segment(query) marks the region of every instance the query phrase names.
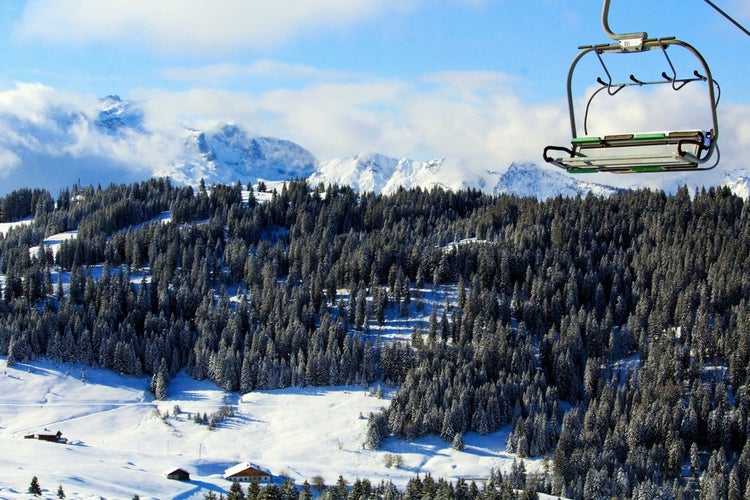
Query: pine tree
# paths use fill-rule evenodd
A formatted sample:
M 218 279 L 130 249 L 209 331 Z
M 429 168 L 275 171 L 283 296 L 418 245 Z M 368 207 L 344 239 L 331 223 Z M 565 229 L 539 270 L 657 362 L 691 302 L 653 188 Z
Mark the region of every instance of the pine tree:
M 342 499 L 346 499 L 347 495 L 347 489 L 348 483 L 341 474 L 338 478 L 336 485 L 333 489 L 335 492 L 337 498 Z
M 31 494 L 35 496 L 39 496 L 42 495 L 42 490 L 39 483 L 37 476 L 33 476 L 29 487 L 27 491 L 30 495 Z
M 280 488 L 279 486 L 273 483 L 271 483 L 264 486 L 261 490 L 259 497 L 260 500 L 282 500 Z
M 152 379 L 152 389 L 154 396 L 157 400 L 165 400 L 167 396 L 168 375 L 166 365 L 166 360 L 162 358 L 160 366 L 157 372 Z
M 280 492 L 282 500 L 298 500 L 298 495 L 296 487 L 294 483 L 291 479 L 287 478 L 282 484 L 280 488 Z
M 524 460 L 518 461 L 515 457 L 511 466 L 511 472 L 509 480 L 515 489 L 524 489 L 526 486 L 526 468 Z
M 452 441 L 452 448 L 458 451 L 463 451 L 465 447 L 465 445 L 463 439 L 463 435 L 461 432 L 457 432 L 459 433 L 456 433 Z
M 239 388 L 242 393 L 247 393 L 253 391 L 253 373 L 255 362 L 251 354 L 251 349 L 247 348 L 244 353 L 241 366 L 240 375 Z
M 737 467 L 733 466 L 730 473 L 727 494 L 727 500 L 740 500 L 743 498 L 740 480 Z
M 247 489 L 246 500 L 258 500 L 260 497 L 260 487 L 258 481 L 251 481 Z
M 242 486 L 238 481 L 234 481 L 231 486 L 228 494 L 225 500 L 244 500 L 245 496 L 243 491 Z
M 697 444 L 693 442 L 690 449 L 689 453 L 690 463 L 690 470 L 694 478 L 696 479 L 699 477 L 701 469 L 700 466 L 700 461 L 698 453 L 698 449 Z
M 300 490 L 298 500 L 312 500 L 312 493 L 310 483 L 306 480 L 305 480 Z
M 57 498 L 62 499 L 66 497 L 64 490 L 62 485 L 59 485 L 57 491 Z

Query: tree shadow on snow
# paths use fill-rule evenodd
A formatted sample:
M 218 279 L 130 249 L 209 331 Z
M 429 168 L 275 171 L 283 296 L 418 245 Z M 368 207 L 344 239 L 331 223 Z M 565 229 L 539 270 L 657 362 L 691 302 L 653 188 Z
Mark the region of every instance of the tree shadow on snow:
M 205 491 L 213 491 L 218 494 L 222 494 L 226 493 L 226 490 L 208 482 L 191 480 L 190 481 L 186 481 L 183 483 L 194 485 L 194 488 L 173 497 L 174 500 L 186 500 L 190 498 L 194 498 L 196 494 Z
M 439 436 L 431 435 L 420 438 L 413 441 L 408 441 L 391 437 L 386 440 L 379 450 L 385 452 L 396 454 L 414 454 L 424 456 L 426 461 L 433 457 L 448 457 L 457 453 L 462 453 L 482 457 L 506 459 L 511 459 L 515 456 L 506 452 L 506 443 L 509 430 L 509 425 L 498 431 L 484 436 L 471 432 L 464 435 L 464 449 L 460 451 L 452 449 L 451 443 L 442 440 Z

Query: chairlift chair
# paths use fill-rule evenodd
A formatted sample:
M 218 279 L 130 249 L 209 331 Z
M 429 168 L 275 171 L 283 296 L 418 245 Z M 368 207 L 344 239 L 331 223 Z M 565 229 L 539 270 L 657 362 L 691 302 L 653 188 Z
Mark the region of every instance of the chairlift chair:
M 570 147 L 556 146 L 546 146 L 543 155 L 545 161 L 565 169 L 570 173 L 592 173 L 599 172 L 632 173 L 710 170 L 718 164 L 720 156 L 717 143 L 718 135 L 717 107 L 720 93 L 718 84 L 713 79 L 710 69 L 702 56 L 694 47 L 673 37 L 649 38 L 646 33 L 616 34 L 609 29 L 608 22 L 609 0 L 604 0 L 602 19 L 604 30 L 615 42 L 606 44 L 581 46 L 579 53 L 570 66 L 567 79 L 567 92 L 572 139 Z M 613 96 L 627 87 L 666 84 L 678 91 L 691 82 L 706 82 L 711 121 L 708 128 L 701 130 L 684 130 L 642 133 L 626 133 L 598 136 L 588 135 L 587 124 L 591 102 L 601 91 Z M 628 81 L 614 83 L 601 54 L 626 54 L 657 50 L 662 52 L 670 69 L 669 73 L 663 71 L 661 80 L 643 81 L 631 74 Z M 583 123 L 583 135 L 579 135 L 573 100 L 572 84 L 575 68 L 584 56 L 592 53 L 596 55 L 606 75 L 606 80 L 599 77 L 596 81 L 602 86 L 592 94 L 587 103 Z M 690 77 L 679 77 L 667 51 L 672 46 L 681 47 L 693 55 L 701 65 L 701 70 L 695 70 Z

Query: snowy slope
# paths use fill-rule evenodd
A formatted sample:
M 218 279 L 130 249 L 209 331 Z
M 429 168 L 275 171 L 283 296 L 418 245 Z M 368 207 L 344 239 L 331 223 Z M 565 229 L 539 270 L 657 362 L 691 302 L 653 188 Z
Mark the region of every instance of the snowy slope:
M 25 225 L 30 223 L 34 220 L 31 217 L 20 221 L 10 222 L 4 222 L 0 223 L 0 236 L 4 236 L 11 228 Z
M 312 388 L 254 392 L 243 396 L 221 390 L 212 383 L 194 381 L 181 372 L 169 385 L 168 401 L 154 402 L 147 391 L 148 379 L 122 376 L 102 370 L 77 366 L 37 362 L 7 368 L 5 358 L 0 359 L 0 477 L 0 498 L 23 498 L 33 476 L 37 476 L 47 498 L 52 498 L 61 484 L 68 498 L 150 498 L 200 499 L 207 491 L 226 492 L 230 486 L 222 477 L 224 470 L 242 461 L 256 462 L 277 475 L 285 474 L 299 484 L 319 474 L 330 485 L 341 475 L 350 482 L 357 478 L 392 481 L 400 487 L 417 474 L 456 479 L 460 477 L 485 478 L 492 467 L 508 471 L 513 458 L 504 452 L 507 429 L 484 437 L 470 433 L 465 437 L 466 449 L 460 453 L 433 436 L 407 443 L 392 438 L 378 451 L 362 450 L 368 414 L 388 404 L 363 387 Z M 211 413 L 228 404 L 236 414 L 212 429 L 191 420 L 196 413 Z M 24 435 L 47 430 L 54 434 L 58 430 L 70 440 L 66 445 L 23 439 Z M 191 474 L 190 482 L 167 481 L 162 473 L 172 467 L 181 467 Z M 400 468 L 386 468 L 384 458 L 387 453 L 401 455 L 404 465 Z M 539 462 L 527 462 L 527 471 L 537 470 Z
M 61 484 L 68 498 L 122 498 L 201 499 L 207 491 L 226 492 L 230 486 L 222 477 L 224 470 L 242 461 L 254 462 L 270 470 L 275 476 L 286 475 L 299 484 L 319 475 L 332 485 L 341 474 L 348 481 L 366 477 L 376 484 L 383 480 L 404 488 L 410 478 L 428 473 L 454 481 L 460 478 L 486 478 L 492 468 L 509 472 L 514 457 L 505 451 L 509 426 L 485 437 L 469 432 L 463 437 L 466 447 L 461 453 L 437 437 L 429 436 L 410 442 L 389 437 L 379 450 L 363 450 L 369 414 L 387 406 L 393 388 L 383 388 L 383 399 L 378 399 L 376 388 L 362 386 L 293 388 L 244 394 L 227 392 L 208 381 L 194 381 L 181 371 L 168 385 L 167 401 L 154 401 L 148 389 L 150 378 L 126 376 L 89 367 L 40 361 L 7 367 L 5 356 L 0 361 L 0 499 L 28 498 L 25 493 L 33 476 L 37 475 L 47 498 L 52 498 Z M 415 324 L 428 325 L 431 307 L 418 312 L 415 304 L 408 323 L 399 317 L 387 318 L 383 326 L 373 325 L 371 333 L 381 339 L 410 338 Z M 446 286 L 419 292 L 433 306 L 456 300 L 456 286 Z M 212 429 L 194 422 L 196 413 L 211 415 L 227 405 L 235 414 Z M 59 431 L 70 441 L 65 445 L 24 439 L 27 434 Z M 181 467 L 190 473 L 192 481 L 184 483 L 166 480 L 162 473 L 172 467 Z M 387 455 L 401 456 L 402 467 L 385 467 Z M 527 472 L 537 471 L 542 463 L 538 460 L 526 461 Z M 100 271 L 91 269 L 95 280 Z

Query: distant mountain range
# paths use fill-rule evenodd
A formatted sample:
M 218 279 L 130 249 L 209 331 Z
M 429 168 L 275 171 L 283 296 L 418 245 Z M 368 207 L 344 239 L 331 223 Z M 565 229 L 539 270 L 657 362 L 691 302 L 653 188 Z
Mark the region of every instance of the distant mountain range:
M 150 127 L 139 107 L 116 96 L 108 96 L 99 100 L 95 110 L 74 109 L 69 105 L 50 106 L 37 112 L 43 116 L 0 116 L 0 130 L 12 130 L 12 133 L 0 133 L 0 176 L 4 177 L 0 195 L 21 187 L 40 187 L 49 189 L 54 196 L 60 188 L 79 182 L 85 185 L 130 182 L 153 176 L 169 176 L 175 183 L 197 185 L 202 179 L 207 183 L 251 183 L 306 178 L 312 183 L 349 185 L 357 190 L 388 194 L 401 187 L 461 189 L 470 188 L 494 194 L 504 193 L 545 199 L 559 195 L 567 197 L 592 193 L 606 196 L 618 192 L 617 188 L 589 182 L 550 166 L 531 163 L 513 163 L 504 170 L 486 170 L 480 174 L 460 168 L 443 158 L 419 161 L 370 153 L 320 161 L 304 147 L 284 139 L 254 136 L 238 124 L 221 124 L 202 130 L 180 125 L 167 132 Z M 750 176 L 739 172 L 728 184 L 735 193 L 746 198 L 750 193 Z
M 436 186 L 451 189 L 473 188 L 494 194 L 513 194 L 519 196 L 545 199 L 559 195 L 568 196 L 584 195 L 590 192 L 599 195 L 607 196 L 618 192 L 617 188 L 584 181 L 570 176 L 555 168 L 541 166 L 531 163 L 512 163 L 505 172 L 486 171 L 484 176 L 477 178 L 465 178 L 447 182 L 446 170 L 452 168 L 441 158 L 420 162 L 404 158 L 397 159 L 377 154 L 361 154 L 349 158 L 330 160 L 319 164 L 317 171 L 308 178 L 313 183 L 335 183 L 349 185 L 358 190 L 390 194 L 401 186 L 405 188 L 420 187 L 429 189 Z

